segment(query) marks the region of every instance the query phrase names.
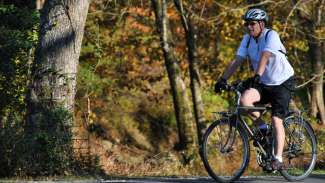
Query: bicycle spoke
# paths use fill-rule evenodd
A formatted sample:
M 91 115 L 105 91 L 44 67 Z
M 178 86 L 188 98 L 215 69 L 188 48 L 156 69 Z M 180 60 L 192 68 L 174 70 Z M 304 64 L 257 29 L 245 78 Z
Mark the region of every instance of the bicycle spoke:
M 308 176 L 311 172 L 315 164 L 316 158 L 316 142 L 315 137 L 312 130 L 307 124 L 296 117 L 291 117 L 286 123 L 285 127 L 286 133 L 285 148 L 284 146 L 283 158 L 285 166 L 285 170 L 281 172 L 288 180 L 301 180 Z
M 247 158 L 248 154 L 248 142 L 241 133 L 229 124 L 224 122 L 215 123 L 218 125 L 211 125 L 204 136 L 204 143 L 203 154 L 204 164 L 208 171 L 211 176 L 216 179 L 220 181 L 224 181 L 225 180 L 229 181 L 241 175 L 248 162 Z

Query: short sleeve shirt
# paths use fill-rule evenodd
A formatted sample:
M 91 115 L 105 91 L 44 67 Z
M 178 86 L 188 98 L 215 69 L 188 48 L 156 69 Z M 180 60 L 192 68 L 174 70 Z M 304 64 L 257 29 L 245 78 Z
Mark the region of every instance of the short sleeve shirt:
M 279 85 L 294 75 L 294 71 L 288 60 L 286 56 L 283 52 L 286 52 L 284 47 L 277 32 L 273 30 L 268 29 L 264 29 L 260 37 L 256 40 L 248 34 L 245 34 L 237 51 L 237 55 L 245 58 L 248 57 L 255 72 L 258 68 L 258 66 L 262 56 L 262 52 L 267 51 L 271 52 L 272 56 L 269 59 L 264 72 L 261 78 L 261 82 L 266 85 Z M 266 38 L 265 37 L 268 31 L 269 32 Z

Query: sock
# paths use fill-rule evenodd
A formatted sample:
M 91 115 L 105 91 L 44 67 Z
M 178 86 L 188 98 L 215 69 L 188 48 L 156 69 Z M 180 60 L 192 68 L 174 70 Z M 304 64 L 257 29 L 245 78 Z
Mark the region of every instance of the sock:
M 283 162 L 283 161 L 281 156 L 275 156 L 275 160 L 276 158 L 279 162 Z

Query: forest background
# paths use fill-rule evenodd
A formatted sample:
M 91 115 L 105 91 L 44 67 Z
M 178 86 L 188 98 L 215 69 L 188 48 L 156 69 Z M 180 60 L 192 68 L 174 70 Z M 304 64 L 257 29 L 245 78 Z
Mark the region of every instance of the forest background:
M 199 137 L 213 118 L 212 112 L 226 109 L 231 107 L 232 96 L 228 94 L 214 94 L 213 85 L 233 58 L 237 48 L 245 31 L 241 17 L 249 7 L 264 7 L 271 18 L 269 26 L 278 32 L 285 45 L 290 62 L 294 67 L 299 87 L 294 98 L 296 107 L 306 110 L 306 116 L 314 128 L 317 136 L 319 153 L 316 169 L 323 169 L 325 165 L 325 117 L 323 92 L 325 53 L 325 0 L 242 1 L 238 0 L 198 0 L 178 1 L 110 0 L 76 1 L 54 0 L 50 2 L 40 0 L 12 1 L 0 0 L 0 143 L 0 177 L 19 176 L 37 176 L 82 174 L 91 175 L 95 174 L 139 176 L 174 175 L 207 175 L 198 154 L 200 139 Z M 74 44 L 69 45 L 69 39 L 55 40 L 50 48 L 45 48 L 43 41 L 51 38 L 46 36 L 46 31 L 60 31 L 56 36 L 64 33 L 64 28 L 71 26 Z M 244 79 L 252 76 L 247 63 L 230 80 Z M 262 172 L 253 160 L 246 174 L 257 174 Z M 159 3 L 168 4 L 166 17 L 159 13 Z M 84 24 L 74 24 L 75 17 L 86 17 Z M 169 23 L 164 28 L 162 22 L 167 19 Z M 67 19 L 58 19 L 62 15 L 66 15 Z M 61 4 L 64 10 L 58 14 Z M 82 3 L 84 8 L 75 8 Z M 82 13 L 73 10 L 82 10 Z

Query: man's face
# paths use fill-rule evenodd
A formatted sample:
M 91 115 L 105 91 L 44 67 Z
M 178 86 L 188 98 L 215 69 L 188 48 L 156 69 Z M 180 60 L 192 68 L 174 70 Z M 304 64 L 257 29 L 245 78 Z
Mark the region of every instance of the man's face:
M 262 31 L 262 26 L 263 26 L 261 22 L 253 21 L 249 21 L 245 22 L 245 24 L 246 28 L 247 26 L 248 31 L 251 36 L 255 37 L 259 36 L 261 31 Z

